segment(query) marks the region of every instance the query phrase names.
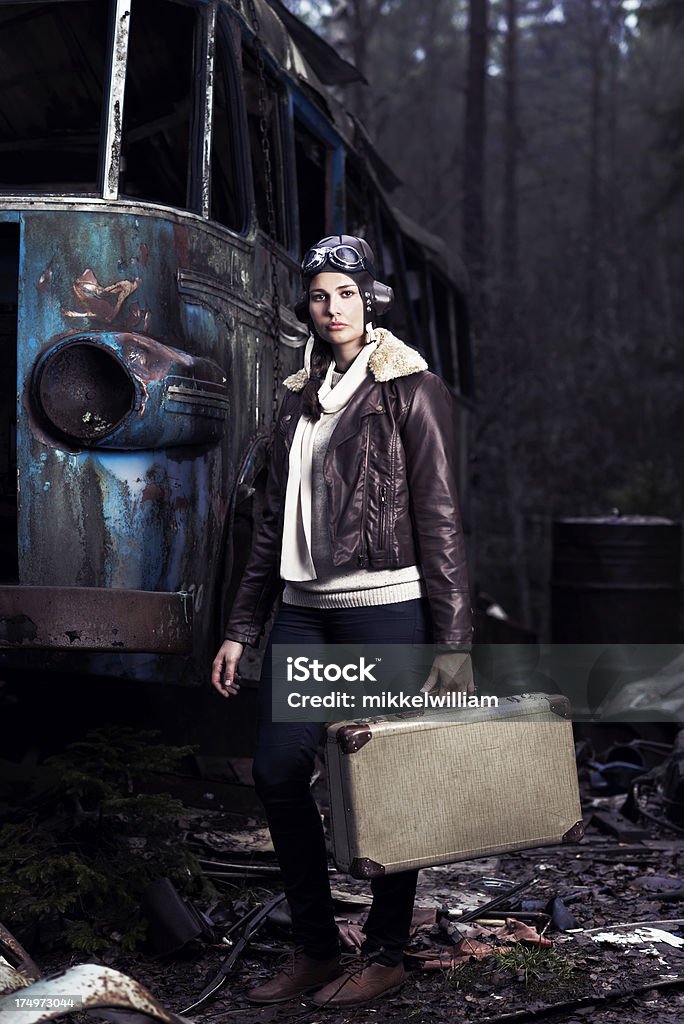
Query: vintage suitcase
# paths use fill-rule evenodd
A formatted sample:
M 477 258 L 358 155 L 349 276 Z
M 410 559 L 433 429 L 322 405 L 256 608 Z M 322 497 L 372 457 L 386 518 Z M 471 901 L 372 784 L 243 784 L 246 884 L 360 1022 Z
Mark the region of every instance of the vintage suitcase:
M 392 716 L 331 724 L 327 731 L 326 755 L 329 784 L 333 855 L 339 869 L 361 878 L 536 846 L 579 840 L 583 834 L 569 702 L 559 695 L 527 694 L 499 699 L 498 707 L 457 709 L 414 716 Z

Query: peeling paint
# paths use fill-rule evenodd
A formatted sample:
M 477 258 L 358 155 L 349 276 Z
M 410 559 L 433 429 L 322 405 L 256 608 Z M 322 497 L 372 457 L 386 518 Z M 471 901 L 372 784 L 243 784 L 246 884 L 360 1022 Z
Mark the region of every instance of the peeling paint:
M 113 1019 L 139 1022 L 146 1019 L 164 1024 L 186 1024 L 186 1019 L 168 1010 L 136 980 L 116 970 L 97 964 L 81 964 L 64 970 L 21 989 L 21 997 L 27 1001 L 24 1005 L 14 995 L 0 996 L 0 1016 L 4 1024 L 40 1024 L 84 1011 L 89 1011 L 97 1017 L 108 1019 L 113 1010 Z
M 181 225 L 178 215 L 135 210 L 123 204 L 106 209 L 28 209 L 24 212 L 17 343 L 20 404 L 17 421 L 19 581 L 22 587 L 40 587 L 51 594 L 36 619 L 28 605 L 14 605 L 4 621 L 21 612 L 39 632 L 29 641 L 30 625 L 5 627 L 4 658 L 56 650 L 61 668 L 191 684 L 203 683 L 215 646 L 215 609 L 224 582 L 219 554 L 225 548 L 235 473 L 252 441 L 255 421 L 257 336 L 264 334 L 258 308 L 268 297 L 257 295 L 254 246 L 187 217 Z M 101 348 L 133 380 L 133 406 L 118 426 L 107 409 L 84 396 L 76 418 L 98 428 L 86 442 L 57 432 L 38 401 L 39 366 L 62 346 L 81 345 Z M 166 618 L 142 639 L 110 610 L 99 624 L 88 624 L 86 609 L 113 592 L 143 591 L 171 601 L 187 580 L 195 586 L 188 605 L 183 658 L 176 664 L 169 654 Z M 135 301 L 144 313 L 153 312 L 153 334 L 124 330 Z M 63 597 L 82 587 L 91 588 L 90 601 L 67 616 Z M 50 288 L 36 304 L 36 283 L 51 262 Z M 302 353 L 283 349 L 283 376 L 296 368 Z M 260 387 L 267 394 L 271 362 L 263 351 Z M 44 620 L 51 607 L 66 617 L 62 624 Z M 89 316 L 64 318 L 62 308 Z M 56 396 L 73 400 L 73 393 L 62 389 Z M 51 658 L 45 653 L 39 664 L 46 670 Z M 151 616 L 141 610 L 140 627 Z M 148 654 L 133 654 L 143 643 Z M 202 607 L 193 619 L 193 605 Z
M 181 268 L 186 268 L 190 266 L 189 249 L 190 244 L 188 230 L 186 225 L 174 224 L 173 234 L 174 236 L 174 243 L 178 259 L 178 266 Z
M 148 501 L 158 501 L 164 498 L 164 491 L 157 484 L 149 483 L 144 488 L 141 499 L 143 502 Z
M 41 292 L 48 291 L 51 285 L 53 277 L 52 262 L 51 260 L 41 274 L 36 284 L 36 289 Z
M 106 327 L 115 325 L 125 302 L 140 285 L 140 280 L 121 280 L 107 286 L 101 285 L 90 268 L 86 268 L 72 284 L 72 290 L 81 308 L 76 311 L 62 307 L 64 317 L 72 319 L 89 319 L 94 327 Z M 139 309 L 133 320 L 139 322 L 141 318 Z M 128 330 L 128 321 L 121 325 Z
M 122 131 L 122 117 L 130 20 L 130 0 L 116 0 L 114 46 L 108 85 L 107 106 L 108 113 L 105 146 L 105 152 L 107 159 L 104 187 L 104 197 L 111 200 L 116 199 L 118 195 Z

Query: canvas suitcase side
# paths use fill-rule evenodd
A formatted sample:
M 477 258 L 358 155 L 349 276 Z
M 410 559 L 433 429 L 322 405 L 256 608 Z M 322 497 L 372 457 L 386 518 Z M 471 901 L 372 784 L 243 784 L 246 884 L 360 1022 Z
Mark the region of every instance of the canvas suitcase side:
M 329 725 L 326 745 L 333 854 L 339 868 L 357 877 L 366 877 L 530 847 L 578 840 L 583 833 L 568 699 L 554 695 L 530 694 L 500 699 L 498 708 L 467 708 L 412 717 L 391 716 Z

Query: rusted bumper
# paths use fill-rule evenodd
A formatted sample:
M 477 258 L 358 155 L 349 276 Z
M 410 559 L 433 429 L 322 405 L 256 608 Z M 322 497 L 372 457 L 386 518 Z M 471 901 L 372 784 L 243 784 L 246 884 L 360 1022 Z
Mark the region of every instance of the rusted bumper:
M 2 586 L 0 590 L 0 648 L 141 652 L 184 654 L 192 650 L 192 595 L 187 593 L 149 592 L 136 590 L 64 587 Z

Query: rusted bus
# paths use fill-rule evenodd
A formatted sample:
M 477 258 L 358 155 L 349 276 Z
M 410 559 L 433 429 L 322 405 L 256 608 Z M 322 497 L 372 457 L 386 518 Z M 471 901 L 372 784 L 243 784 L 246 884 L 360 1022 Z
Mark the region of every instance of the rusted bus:
M 0 641 L 4 646 L 87 649 L 83 608 L 58 588 L 104 588 L 112 593 L 91 649 L 105 650 L 104 633 L 108 614 L 111 658 L 82 659 L 78 665 L 91 671 L 136 674 L 140 660 L 126 655 L 135 649 L 167 653 L 167 636 L 173 618 L 192 617 L 186 664 L 143 661 L 145 673 L 186 681 L 205 676 L 208 653 L 215 644 L 231 507 L 239 480 L 243 494 L 255 484 L 246 454 L 259 438 L 265 446 L 271 420 L 272 352 L 268 331 L 268 299 L 255 297 L 253 248 L 232 239 L 229 252 L 219 230 L 188 222 L 182 214 L 143 215 L 120 201 L 116 209 L 96 210 L 46 203 L 44 208 L 21 211 L 17 232 L 9 235 L 22 254 L 17 295 L 16 339 L 18 398 L 16 423 L 17 495 L 17 541 L 16 586 L 50 588 L 42 611 L 33 599 L 30 618 L 36 632 L 0 631 Z M 294 369 L 296 348 L 305 338 L 284 322 L 282 343 L 284 369 Z M 1 617 L 11 622 L 22 610 L 12 587 L 0 593 Z M 140 619 L 159 618 L 134 639 L 127 624 L 132 591 Z M 159 592 L 169 595 L 166 606 L 156 600 Z M 65 620 L 63 605 L 74 613 Z
M 292 18 L 262 0 L 236 5 L 223 0 L 0 0 L 0 336 L 7 371 L 0 387 L 0 645 L 8 662 L 188 684 L 204 681 L 226 602 L 239 570 L 264 471 L 277 381 L 300 365 L 306 331 L 290 312 L 299 288 L 298 253 L 317 236 L 347 229 L 368 233 L 408 310 L 410 275 L 401 270 L 405 245 L 417 250 L 427 276 L 442 275 L 441 306 L 426 307 L 404 333 L 436 361 L 447 344 L 453 370 L 468 336 L 453 314 L 465 291 L 443 263 L 437 243 L 398 220 L 385 195 L 390 183 L 354 124 L 324 87 L 316 70 L 338 81 L 355 72 Z M 282 308 L 278 337 L 273 339 L 273 290 Z M 455 372 L 445 374 L 468 405 L 468 390 Z M 351 182 L 354 167 L 365 183 L 357 196 Z M 272 189 L 274 223 L 269 225 L 268 186 Z

